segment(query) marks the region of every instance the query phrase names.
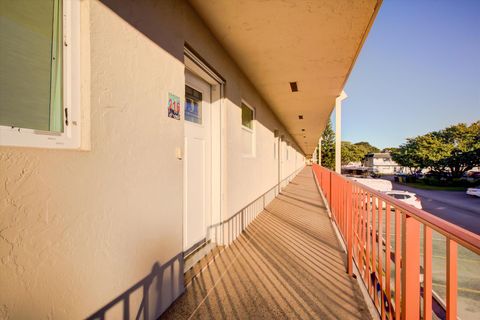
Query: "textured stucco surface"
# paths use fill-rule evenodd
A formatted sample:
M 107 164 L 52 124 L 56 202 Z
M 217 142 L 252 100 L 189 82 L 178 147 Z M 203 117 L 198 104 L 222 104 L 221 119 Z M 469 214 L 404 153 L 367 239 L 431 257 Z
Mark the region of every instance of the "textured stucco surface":
M 166 100 L 169 92 L 184 96 L 183 48 L 186 41 L 227 80 L 225 105 L 226 121 L 225 135 L 226 143 L 225 160 L 226 166 L 224 203 L 227 209 L 222 216 L 226 218 L 277 182 L 277 163 L 273 155 L 273 131 L 277 129 L 291 140 L 266 103 L 189 6 L 184 1 L 106 1 L 82 0 L 81 99 L 83 117 L 82 132 L 84 151 L 0 147 L 0 319 L 71 319 L 86 318 L 120 295 L 159 266 L 166 270 L 149 290 L 150 316 L 158 315 L 183 289 L 178 283 L 182 273 L 178 260 L 165 266 L 167 262 L 182 252 L 182 200 L 183 162 L 175 157 L 175 149 L 183 146 L 183 122 L 166 117 Z M 239 106 L 243 97 L 257 110 L 256 155 L 253 159 L 243 157 L 240 150 L 241 126 Z M 289 173 L 304 160 L 292 147 L 283 172 Z M 131 315 L 135 316 L 142 301 L 142 289 L 132 292 L 130 303 Z M 122 310 L 121 303 L 107 313 L 107 319 L 118 319 Z

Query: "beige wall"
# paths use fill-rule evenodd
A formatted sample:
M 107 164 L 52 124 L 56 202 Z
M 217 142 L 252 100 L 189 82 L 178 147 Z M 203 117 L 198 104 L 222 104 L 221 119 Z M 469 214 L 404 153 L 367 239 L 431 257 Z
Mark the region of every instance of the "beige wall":
M 274 129 L 286 134 L 264 101 L 187 4 L 182 1 L 109 1 L 82 0 L 82 67 L 82 109 L 88 120 L 81 125 L 89 135 L 90 150 L 82 151 L 0 147 L 0 318 L 23 319 L 71 319 L 86 318 L 125 292 L 139 281 L 144 280 L 131 296 L 131 318 L 135 317 L 141 301 L 143 286 L 148 287 L 149 313 L 153 319 L 183 290 L 180 254 L 182 250 L 182 183 L 183 163 L 175 157 L 175 149 L 183 146 L 183 122 L 166 117 L 166 100 L 169 92 L 184 96 L 183 50 L 185 41 L 226 79 L 226 144 L 225 211 L 224 219 L 277 183 L 277 163 L 273 156 Z M 253 159 L 241 156 L 241 121 L 239 107 L 242 97 L 257 110 L 256 155 Z M 302 164 L 292 147 L 286 169 L 291 172 Z M 107 318 L 118 318 L 122 306 L 121 302 L 107 313 Z

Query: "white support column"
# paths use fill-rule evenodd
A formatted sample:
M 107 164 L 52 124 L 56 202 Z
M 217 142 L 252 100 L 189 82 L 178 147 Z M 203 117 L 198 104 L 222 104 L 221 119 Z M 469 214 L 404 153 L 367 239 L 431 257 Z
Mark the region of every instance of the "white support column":
M 322 137 L 319 138 L 318 147 L 318 164 L 321 165 L 322 155 Z
M 341 105 L 342 101 L 348 97 L 346 93 L 342 90 L 341 94 L 336 98 L 335 105 L 335 133 L 336 141 L 335 164 L 335 171 L 340 174 L 341 172 Z

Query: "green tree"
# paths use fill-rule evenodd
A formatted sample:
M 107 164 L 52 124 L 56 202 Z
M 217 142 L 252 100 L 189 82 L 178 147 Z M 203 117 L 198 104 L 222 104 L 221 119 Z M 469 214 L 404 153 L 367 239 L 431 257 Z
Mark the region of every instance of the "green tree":
M 345 165 L 351 162 L 358 162 L 363 160 L 365 156 L 369 153 L 376 153 L 381 151 L 379 149 L 371 145 L 367 142 L 360 142 L 353 144 L 347 141 L 342 141 L 342 165 Z
M 366 154 L 364 149 L 358 146 L 357 145 L 347 141 L 342 141 L 341 145 L 342 147 L 342 152 L 341 159 L 342 165 L 346 165 L 351 162 L 358 162 L 362 160 Z
M 469 126 L 462 123 L 452 126 L 442 130 L 431 132 L 424 135 L 408 139 L 406 143 L 402 145 L 392 153 L 392 158 L 401 165 L 410 168 L 410 170 L 415 170 L 423 168 L 427 168 L 436 173 L 443 174 L 450 172 L 453 177 L 460 177 L 465 172 L 476 166 L 480 166 L 480 120 Z
M 441 142 L 448 147 L 449 154 L 444 158 L 439 161 L 443 167 L 448 168 L 453 177 L 461 177 L 463 173 L 477 166 L 480 166 L 480 121 L 476 121 L 469 126 L 463 123 L 452 126 L 435 133 Z
M 391 153 L 395 152 L 396 148 L 397 149 L 399 148 L 390 147 L 388 147 L 381 150 L 382 153 Z
M 393 149 L 389 152 L 391 152 L 392 159 L 400 165 L 404 167 L 409 168 L 410 172 L 413 173 L 420 169 L 422 169 L 422 165 L 419 158 L 417 158 L 417 147 L 416 140 L 409 138 L 406 143 L 402 145 L 398 148 Z
M 380 149 L 371 145 L 367 142 L 359 142 L 354 144 L 359 150 L 360 153 L 363 154 L 363 155 L 360 160 L 364 158 L 366 154 L 371 153 L 376 153 L 380 152 Z
M 332 131 L 331 121 L 329 120 L 324 131 L 322 135 L 321 152 L 321 165 L 332 170 L 336 169 L 335 168 L 335 134 L 333 130 Z

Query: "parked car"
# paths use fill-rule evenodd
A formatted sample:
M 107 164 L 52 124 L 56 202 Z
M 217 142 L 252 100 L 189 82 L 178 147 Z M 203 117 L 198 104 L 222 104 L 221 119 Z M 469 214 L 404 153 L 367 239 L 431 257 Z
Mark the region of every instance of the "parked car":
M 396 199 L 404 202 L 413 206 L 418 209 L 422 209 L 421 201 L 416 197 L 416 194 L 411 192 L 399 190 L 390 190 L 392 191 L 387 191 L 384 193 Z
M 383 191 L 382 193 L 390 196 L 396 199 L 406 203 L 413 206 L 418 209 L 422 209 L 421 201 L 416 197 L 416 194 L 411 192 L 399 190 L 392 190 L 388 191 Z M 374 198 L 375 202 L 375 208 L 379 208 L 379 200 L 378 198 Z M 386 205 L 385 201 L 381 201 L 382 203 L 382 208 L 386 210 Z M 370 198 L 370 205 L 373 205 L 373 198 Z M 395 209 L 394 205 L 391 205 L 389 209 L 393 210 Z M 367 204 L 366 198 L 365 200 L 365 204 Z
M 468 188 L 466 192 L 467 195 L 475 196 L 480 197 L 480 188 Z
M 378 191 L 383 192 L 392 190 L 392 182 L 388 180 L 382 179 L 362 178 L 350 178 L 353 180 L 359 183 Z

